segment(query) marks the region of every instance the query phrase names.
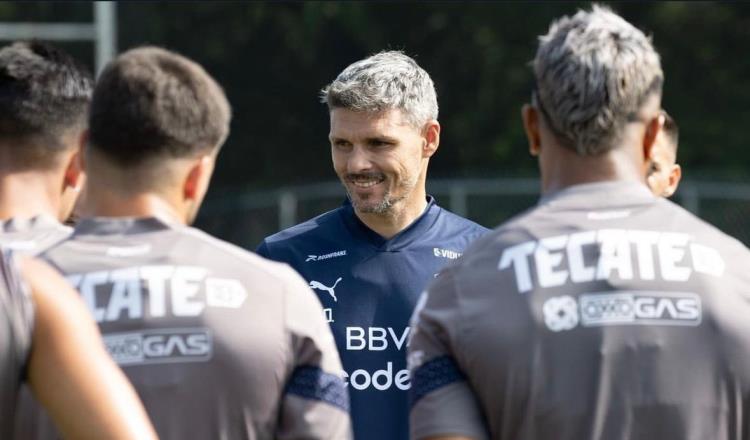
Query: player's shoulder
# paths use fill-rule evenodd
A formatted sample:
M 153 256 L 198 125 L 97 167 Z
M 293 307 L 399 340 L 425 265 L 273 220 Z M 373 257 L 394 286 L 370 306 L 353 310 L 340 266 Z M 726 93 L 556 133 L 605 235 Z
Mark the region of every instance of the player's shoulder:
M 304 242 L 317 239 L 326 238 L 340 234 L 341 230 L 341 212 L 344 208 L 340 207 L 333 210 L 326 212 L 304 222 L 298 224 L 266 237 L 262 242 L 267 246 L 286 246 L 292 243 Z
M 537 234 L 533 232 L 534 217 L 538 215 L 539 207 L 534 206 L 514 216 L 492 229 L 488 229 L 479 236 L 466 251 L 463 257 L 470 257 L 460 260 L 465 264 L 473 264 L 470 260 L 473 255 L 479 256 L 489 251 L 493 252 L 535 239 Z
M 0 222 L 0 246 L 7 249 L 11 249 L 16 252 L 23 255 L 36 256 L 60 243 L 72 235 L 74 229 L 62 224 L 52 217 L 44 215 L 40 215 L 29 219 L 12 218 Z
M 298 274 L 286 264 L 270 260 L 233 244 L 222 240 L 195 228 L 185 227 L 179 232 L 193 242 L 190 247 L 197 252 L 212 252 L 216 262 L 227 268 L 235 267 L 246 275 L 256 277 L 261 276 L 265 279 L 256 281 L 276 281 L 283 284 L 287 284 L 292 280 L 296 281 Z
M 746 258 L 750 259 L 750 251 L 742 242 L 722 231 L 715 226 L 700 218 L 693 213 L 679 205 L 669 200 L 661 198 L 656 202 L 658 207 L 664 212 L 670 212 L 674 218 L 671 222 L 671 224 L 681 225 L 682 231 L 692 236 L 694 240 L 697 240 L 704 244 L 723 249 L 726 252 L 735 252 L 741 254 Z
M 436 205 L 440 212 L 440 217 L 441 227 L 445 229 L 447 233 L 456 234 L 467 235 L 475 237 L 475 238 L 483 235 L 490 231 L 489 229 L 469 219 L 454 213 L 442 207 Z

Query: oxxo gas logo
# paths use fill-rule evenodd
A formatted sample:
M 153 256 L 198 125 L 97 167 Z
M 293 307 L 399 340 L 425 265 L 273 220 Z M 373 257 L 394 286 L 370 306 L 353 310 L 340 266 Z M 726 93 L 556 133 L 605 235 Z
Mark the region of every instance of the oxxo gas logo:
M 570 296 L 551 297 L 544 302 L 542 309 L 545 325 L 552 331 L 556 332 L 573 329 L 579 325 L 587 327 L 610 325 L 660 325 L 683 326 L 699 326 L 702 320 L 702 304 L 699 296 L 693 293 L 683 292 L 669 292 L 630 291 L 626 292 L 586 294 L 580 296 L 577 300 Z
M 575 299 L 570 296 L 551 297 L 543 304 L 543 312 L 545 323 L 550 330 L 557 332 L 565 330 L 569 330 L 576 327 L 579 322 L 578 305 Z
M 114 333 L 102 335 L 105 345 L 112 358 L 121 366 L 144 364 L 186 362 L 200 362 L 210 360 L 212 353 L 212 339 L 210 330 L 205 328 L 180 328 L 178 329 L 168 329 L 148 330 L 140 332 Z

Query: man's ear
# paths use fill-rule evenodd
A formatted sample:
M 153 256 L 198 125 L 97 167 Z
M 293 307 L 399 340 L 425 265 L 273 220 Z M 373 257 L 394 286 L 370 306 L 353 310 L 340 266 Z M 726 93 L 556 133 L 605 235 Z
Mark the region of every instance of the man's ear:
M 657 138 L 663 127 L 665 119 L 663 114 L 658 114 L 660 115 L 652 119 L 647 123 L 642 145 L 643 157 L 642 156 L 643 163 L 648 164 L 652 157 Z
M 183 196 L 185 200 L 197 201 L 200 202 L 207 191 L 213 170 L 214 164 L 214 156 L 206 154 L 199 157 L 192 162 L 189 169 L 183 185 Z
M 673 195 L 677 189 L 678 186 L 681 179 L 681 166 L 678 164 L 674 164 L 670 172 L 668 180 L 668 185 L 665 189 L 665 197 L 669 197 Z
M 77 192 L 81 190 L 85 180 L 85 160 L 84 155 L 85 147 L 88 141 L 89 135 L 89 130 L 84 130 L 81 134 L 78 141 L 78 145 L 74 152 L 69 158 L 65 170 L 63 184 L 63 190 L 70 188 Z
M 441 126 L 437 120 L 431 120 L 424 126 L 424 137 L 425 141 L 423 147 L 423 158 L 429 158 L 436 153 L 439 146 Z
M 529 148 L 529 153 L 533 156 L 538 156 L 541 150 L 541 139 L 539 127 L 539 115 L 537 109 L 529 104 L 525 104 L 521 109 L 523 124 L 527 139 Z

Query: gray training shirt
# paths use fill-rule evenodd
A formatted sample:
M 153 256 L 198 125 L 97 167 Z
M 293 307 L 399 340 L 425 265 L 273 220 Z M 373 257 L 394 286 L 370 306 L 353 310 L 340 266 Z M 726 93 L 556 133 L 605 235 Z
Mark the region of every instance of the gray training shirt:
M 34 256 L 42 252 L 70 236 L 73 229 L 62 224 L 56 219 L 43 213 L 32 218 L 12 218 L 0 221 L 0 247 L 18 254 Z M 17 440 L 27 440 L 35 438 L 39 433 L 47 431 L 55 432 L 52 422 L 45 412 L 36 409 L 38 406 L 27 385 L 22 385 L 19 395 L 16 414 L 15 431 L 13 438 Z
M 304 281 L 288 266 L 266 260 L 193 229 L 154 218 L 100 218 L 82 220 L 71 238 L 42 255 L 59 269 L 79 291 L 98 322 L 108 350 L 136 388 L 161 439 L 350 439 L 348 401 L 337 351 L 320 303 Z
M 750 439 L 750 252 L 741 244 L 671 202 L 652 196 L 645 186 L 636 183 L 610 182 L 573 186 L 542 199 L 539 205 L 478 240 L 457 263 L 440 275 L 428 289 L 414 317 L 408 363 L 413 373 L 411 430 L 414 440 L 441 433 L 499 440 L 707 440 Z
M 10 249 L 18 253 L 33 256 L 42 252 L 65 239 L 72 233 L 73 229 L 62 224 L 51 216 L 45 215 L 39 215 L 29 219 L 13 218 L 0 221 L 0 246 L 6 249 Z
M 31 347 L 33 328 L 33 309 L 32 302 L 25 289 L 20 284 L 17 272 L 11 268 L 11 261 L 6 253 L 2 252 L 0 256 L 0 439 L 6 439 L 11 437 L 18 393 L 22 381 L 26 376 L 26 369 Z

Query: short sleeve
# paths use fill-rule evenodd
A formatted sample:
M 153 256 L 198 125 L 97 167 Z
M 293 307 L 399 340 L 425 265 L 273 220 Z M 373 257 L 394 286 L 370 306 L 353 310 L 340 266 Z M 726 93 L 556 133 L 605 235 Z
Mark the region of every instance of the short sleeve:
M 0 264 L 2 271 L 2 301 L 7 317 L 10 340 L 22 377 L 25 378 L 28 360 L 30 355 L 34 323 L 34 315 L 33 302 L 28 287 L 22 280 L 17 266 L 15 252 L 3 250 Z
M 410 430 L 412 439 L 417 440 L 432 436 L 459 435 L 479 440 L 488 438 L 487 432 L 477 400 L 467 380 L 459 361 L 460 357 L 453 348 L 460 345 L 460 336 L 457 326 L 460 314 L 457 303 L 452 268 L 443 272 L 422 295 L 412 318 L 412 335 L 408 350 L 408 363 L 412 378 L 412 387 L 410 391 Z
M 335 440 L 352 438 L 349 414 L 349 397 L 343 377 L 343 370 L 331 331 L 324 319 L 324 313 L 319 301 L 300 276 L 290 270 L 290 279 L 287 284 L 286 315 L 288 330 L 291 335 L 294 367 L 288 380 L 282 405 L 280 423 L 276 438 L 281 439 L 305 438 L 312 439 L 331 439 Z

